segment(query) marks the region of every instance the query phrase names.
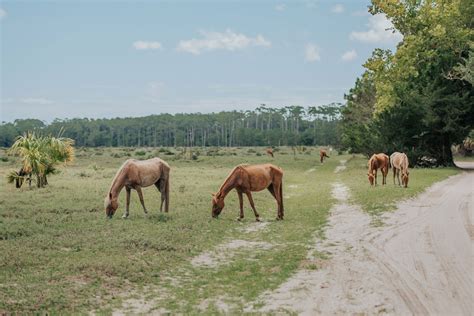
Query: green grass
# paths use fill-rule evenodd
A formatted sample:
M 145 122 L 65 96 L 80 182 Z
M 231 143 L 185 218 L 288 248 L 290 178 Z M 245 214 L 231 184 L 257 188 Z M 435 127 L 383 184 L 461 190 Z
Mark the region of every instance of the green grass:
M 474 156 L 465 156 L 457 155 L 453 157 L 454 161 L 457 162 L 455 161 L 466 162 L 474 162 Z
M 348 169 L 337 175 L 333 172 L 339 161 L 351 157 L 334 155 L 321 166 L 317 148 L 309 148 L 309 153 L 298 153 L 296 161 L 290 148 L 282 148 L 273 160 L 264 154 L 264 148 L 199 149 L 194 151 L 199 159 L 191 160 L 189 154 L 173 148 L 163 150 L 140 148 L 139 160 L 158 155 L 171 164 L 171 197 L 170 214 L 159 214 L 159 194 L 154 187 L 144 189 L 145 202 L 151 215 L 144 217 L 136 192 L 132 192 L 130 218 L 122 221 L 125 193 L 121 194 L 119 210 L 113 220 L 106 220 L 103 208 L 103 201 L 116 170 L 135 149 L 101 149 L 85 148 L 77 150 L 76 163 L 49 179 L 50 185 L 44 189 L 29 189 L 25 186 L 19 190 L 6 182 L 5 176 L 11 169 L 18 169 L 18 161 L 12 157 L 0 164 L 0 311 L 19 312 L 86 313 L 92 311 L 108 313 L 120 306 L 126 297 L 144 297 L 154 302 L 155 306 L 172 312 L 191 313 L 206 299 L 210 302 L 203 310 L 210 313 L 219 311 L 212 300 L 220 298 L 226 301 L 235 313 L 241 312 L 245 304 L 253 300 L 263 291 L 275 288 L 291 275 L 303 262 L 314 234 L 322 237 L 328 212 L 334 201 L 330 194 L 332 182 L 344 180 L 350 186 L 355 201 L 372 213 L 390 206 L 398 200 L 412 196 L 433 182 L 455 173 L 454 169 L 414 170 L 409 190 L 392 187 L 369 189 L 364 160 L 356 158 L 348 162 Z M 242 223 L 235 220 L 238 215 L 238 198 L 232 191 L 226 199 L 226 207 L 218 220 L 212 219 L 210 207 L 211 193 L 216 191 L 234 165 L 245 162 L 250 163 L 272 162 L 284 168 L 285 221 L 276 222 L 276 203 L 268 192 L 254 193 L 254 200 L 263 220 L 270 223 L 262 230 L 243 234 L 242 229 L 254 223 L 254 216 L 245 198 L 245 219 Z M 191 265 L 191 258 L 233 239 L 270 242 L 273 246 L 270 250 L 247 249 L 237 252 L 229 263 L 213 268 L 199 268 Z M 375 193 L 384 190 L 384 198 Z
M 380 170 L 377 177 L 378 184 L 375 188 L 370 186 L 367 176 L 367 160 L 361 156 L 353 156 L 347 163 L 347 169 L 343 172 L 342 177 L 343 182 L 350 188 L 353 202 L 362 206 L 362 208 L 370 214 L 375 216 L 379 216 L 384 212 L 394 210 L 398 202 L 405 199 L 410 198 L 422 192 L 431 185 L 448 177 L 458 173 L 460 169 L 452 168 L 442 168 L 426 169 L 414 168 L 410 169 L 410 175 L 408 188 L 399 187 L 396 179 L 397 186 L 393 184 L 393 172 L 390 170 L 387 176 L 387 185 L 382 186 L 382 176 Z M 375 218 L 375 223 L 380 223 L 379 219 Z

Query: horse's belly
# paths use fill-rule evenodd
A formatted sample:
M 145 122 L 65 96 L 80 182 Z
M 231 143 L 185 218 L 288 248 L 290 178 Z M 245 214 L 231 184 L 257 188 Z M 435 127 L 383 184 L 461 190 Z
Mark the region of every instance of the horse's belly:
M 140 186 L 145 187 L 150 186 L 156 183 L 159 179 L 159 175 L 151 174 L 142 174 L 139 182 Z

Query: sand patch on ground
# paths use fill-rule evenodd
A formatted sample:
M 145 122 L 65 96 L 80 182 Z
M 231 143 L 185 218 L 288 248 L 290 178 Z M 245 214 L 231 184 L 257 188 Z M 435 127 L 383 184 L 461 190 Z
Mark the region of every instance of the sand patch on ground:
M 345 165 L 347 161 L 345 160 L 340 160 L 340 165 L 339 165 L 335 168 L 334 173 L 338 173 L 346 169 L 346 165 Z
M 251 233 L 259 231 L 266 229 L 270 222 L 260 221 L 261 222 L 256 222 L 249 224 L 244 227 L 243 226 L 240 230 L 244 233 Z
M 244 251 L 253 250 L 267 250 L 272 248 L 274 246 L 272 244 L 265 242 L 254 241 L 240 240 L 233 240 L 226 243 L 222 244 L 218 246 L 213 250 L 203 253 L 195 257 L 191 261 L 191 263 L 194 267 L 211 268 L 217 267 L 224 264 L 230 263 L 233 257 Z

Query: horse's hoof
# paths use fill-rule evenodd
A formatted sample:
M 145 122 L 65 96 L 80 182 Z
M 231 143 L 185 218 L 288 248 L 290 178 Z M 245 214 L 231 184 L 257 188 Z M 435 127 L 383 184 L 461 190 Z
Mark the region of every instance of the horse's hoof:
M 122 219 L 128 219 L 128 215 L 124 215 L 123 214 Z
M 243 219 L 243 217 L 237 217 L 236 221 L 237 220 L 238 221 L 242 221 Z
M 260 222 L 260 218 L 258 217 L 256 217 L 256 221 L 259 222 Z

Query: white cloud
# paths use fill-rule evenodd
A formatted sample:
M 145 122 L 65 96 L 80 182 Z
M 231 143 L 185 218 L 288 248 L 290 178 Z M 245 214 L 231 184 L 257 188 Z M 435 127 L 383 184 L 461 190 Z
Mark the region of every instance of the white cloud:
M 25 98 L 20 100 L 22 103 L 34 105 L 46 105 L 53 104 L 54 102 L 48 99 L 42 98 L 33 98 L 29 97 L 31 98 Z
M 1 20 L 7 16 L 7 12 L 2 8 L 0 8 L 0 20 Z
M 275 6 L 275 10 L 278 11 L 284 11 L 286 8 L 286 4 L 278 4 Z
M 205 51 L 211 51 L 220 49 L 232 51 L 244 49 L 251 46 L 260 46 L 267 47 L 271 46 L 271 42 L 266 39 L 260 34 L 253 38 L 240 33 L 236 33 L 229 29 L 224 32 L 215 32 L 201 31 L 200 33 L 203 38 L 199 39 L 184 40 L 180 41 L 177 47 L 177 50 L 197 55 Z
M 319 49 L 316 45 L 309 43 L 311 44 L 307 44 L 305 50 L 305 59 L 307 62 L 311 62 L 320 61 L 320 53 Z
M 353 49 L 352 50 L 345 52 L 341 57 L 342 60 L 345 61 L 350 61 L 354 60 L 357 56 L 357 52 Z
M 133 43 L 133 47 L 138 50 L 155 50 L 162 49 L 162 45 L 160 42 L 154 41 L 143 41 L 139 40 L 141 41 L 136 41 Z
M 336 4 L 336 5 L 332 7 L 332 12 L 335 13 L 339 14 L 340 13 L 344 12 L 344 6 L 341 4 Z
M 372 43 L 387 42 L 393 42 L 397 43 L 402 40 L 402 36 L 397 30 L 395 33 L 390 29 L 393 28 L 393 24 L 388 20 L 384 14 L 378 14 L 369 17 L 369 23 L 366 25 L 370 28 L 366 31 L 359 32 L 353 31 L 350 35 L 350 39 L 359 41 L 364 42 Z

